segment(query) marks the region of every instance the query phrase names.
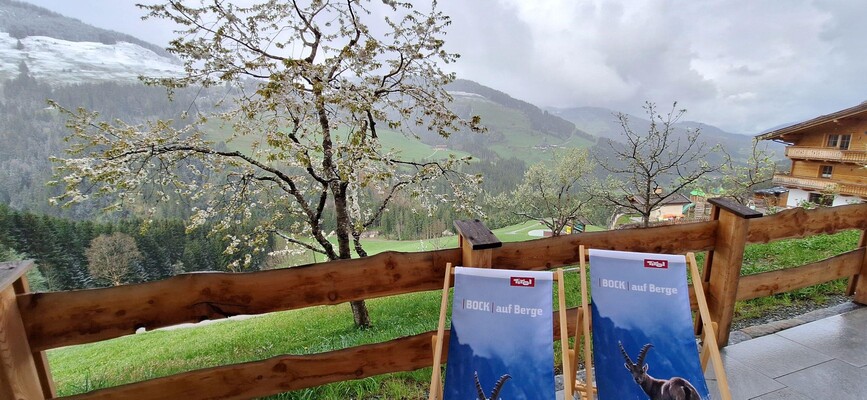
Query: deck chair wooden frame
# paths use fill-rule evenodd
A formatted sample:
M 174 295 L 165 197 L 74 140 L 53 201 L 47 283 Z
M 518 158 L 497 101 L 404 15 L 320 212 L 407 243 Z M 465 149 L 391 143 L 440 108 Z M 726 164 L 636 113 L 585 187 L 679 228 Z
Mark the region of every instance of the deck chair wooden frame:
M 443 361 L 442 354 L 445 331 L 445 323 L 448 306 L 449 289 L 452 285 L 454 270 L 451 263 L 447 263 L 446 267 L 441 300 L 441 304 L 437 332 L 432 338 L 433 364 L 431 382 L 429 392 L 429 400 L 443 400 L 442 365 Z M 562 365 L 564 376 L 574 376 L 575 371 L 567 356 L 569 352 L 568 327 L 565 297 L 565 288 L 563 270 L 558 268 L 553 274 L 553 278 L 558 284 L 558 303 L 559 309 L 558 313 L 560 336 L 561 337 Z M 573 399 L 573 386 L 564 384 L 565 399 Z
M 700 322 L 702 329 L 702 347 L 700 353 L 701 368 L 706 371 L 708 360 L 713 364 L 718 388 L 722 400 L 732 400 L 716 337 L 718 326 L 711 318 L 700 273 L 698 269 L 694 253 L 690 252 L 686 254 L 687 267 L 692 277 L 692 285 L 698 306 L 698 313 L 696 317 Z M 584 367 L 586 375 L 585 383 L 573 378 L 573 392 L 581 394 L 581 399 L 587 400 L 596 398 L 597 390 L 592 384 L 593 379 L 592 355 L 591 326 L 586 274 L 587 250 L 583 245 L 579 247 L 581 290 L 582 305 L 579 311 L 575 334 L 575 348 L 568 351 L 570 368 L 573 374 L 577 369 L 577 352 L 579 343 L 583 342 Z

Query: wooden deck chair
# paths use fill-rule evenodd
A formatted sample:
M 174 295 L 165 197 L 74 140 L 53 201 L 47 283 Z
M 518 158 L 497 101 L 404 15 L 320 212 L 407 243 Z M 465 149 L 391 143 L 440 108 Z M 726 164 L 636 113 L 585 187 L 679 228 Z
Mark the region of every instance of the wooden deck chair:
M 581 246 L 580 250 L 581 268 L 582 314 L 591 318 L 583 318 L 576 329 L 576 350 L 569 353 L 573 372 L 577 366 L 577 351 L 579 339 L 583 339 L 585 369 L 587 373 L 586 383 L 575 381 L 574 386 L 583 399 L 593 399 L 596 393 L 600 399 L 680 398 L 660 393 L 662 389 L 695 393 L 702 399 L 710 399 L 704 373 L 709 359 L 713 364 L 721 399 L 730 400 L 731 396 L 716 339 L 716 324 L 711 321 L 694 254 L 673 255 L 592 250 L 590 256 L 593 302 L 589 314 L 585 270 L 586 250 Z M 702 348 L 700 354 L 696 349 L 686 276 L 687 268 L 694 278 L 692 282 L 702 325 Z M 589 351 L 592 318 L 592 358 Z M 591 387 L 595 374 L 596 387 Z
M 433 338 L 433 369 L 428 400 L 450 400 L 516 398 L 555 399 L 552 293 L 553 281 L 558 281 L 560 332 L 561 337 L 568 337 L 563 272 L 508 270 L 457 267 L 453 269 L 450 263 L 446 268 L 437 333 Z M 455 280 L 452 313 L 452 325 L 447 348 L 445 344 L 445 324 L 452 276 Z M 444 386 L 441 367 L 444 348 L 448 354 Z M 572 385 L 564 385 L 566 398 L 572 398 Z M 574 374 L 563 356 L 566 377 Z M 568 353 L 568 340 L 561 340 L 563 354 Z

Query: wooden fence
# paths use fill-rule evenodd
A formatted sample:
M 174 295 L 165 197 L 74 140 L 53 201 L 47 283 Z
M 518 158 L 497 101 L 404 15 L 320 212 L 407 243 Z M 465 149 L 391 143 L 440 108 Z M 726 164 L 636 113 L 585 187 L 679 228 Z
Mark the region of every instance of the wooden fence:
M 867 303 L 867 280 L 858 277 L 867 274 L 864 232 L 857 249 L 801 267 L 741 277 L 741 266 L 745 245 L 852 229 L 867 230 L 867 204 L 811 210 L 795 209 L 764 217 L 739 205 L 713 198 L 712 220 L 706 222 L 642 229 L 597 232 L 503 244 L 478 223 L 455 223 L 461 233 L 460 248 L 414 253 L 388 252 L 365 258 L 316 264 L 288 269 L 243 273 L 201 273 L 180 275 L 161 281 L 101 289 L 46 293 L 30 293 L 24 275 L 32 262 L 0 264 L 0 399 L 32 399 L 56 397 L 44 351 L 52 348 L 94 342 L 131 334 L 138 328 L 154 329 L 182 323 L 225 318 L 233 315 L 265 313 L 440 289 L 446 263 L 471 266 L 542 270 L 577 264 L 580 244 L 590 248 L 663 253 L 708 252 L 702 275 L 713 319 L 718 322 L 720 346 L 727 344 L 735 301 L 771 295 L 842 278 L 850 278 L 849 292 L 858 302 Z M 310 355 L 283 355 L 264 360 L 197 370 L 67 397 L 71 399 L 244 399 L 381 374 L 422 368 L 432 364 L 431 339 L 434 331 L 384 342 Z M 577 311 L 570 313 L 569 328 L 574 328 Z

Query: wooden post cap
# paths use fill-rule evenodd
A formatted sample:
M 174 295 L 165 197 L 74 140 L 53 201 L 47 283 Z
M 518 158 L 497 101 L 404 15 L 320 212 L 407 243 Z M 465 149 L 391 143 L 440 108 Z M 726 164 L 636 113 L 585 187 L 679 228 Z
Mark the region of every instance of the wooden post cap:
M 478 219 L 473 220 L 455 220 L 454 225 L 460 236 L 469 244 L 471 250 L 478 250 L 502 247 L 502 242 Z
M 16 281 L 35 265 L 33 260 L 24 260 L 26 261 L 5 262 L 0 264 L 0 290 L 4 289 Z
M 708 202 L 739 217 L 746 219 L 758 218 L 763 216 L 763 214 L 729 199 L 723 198 L 709 198 Z

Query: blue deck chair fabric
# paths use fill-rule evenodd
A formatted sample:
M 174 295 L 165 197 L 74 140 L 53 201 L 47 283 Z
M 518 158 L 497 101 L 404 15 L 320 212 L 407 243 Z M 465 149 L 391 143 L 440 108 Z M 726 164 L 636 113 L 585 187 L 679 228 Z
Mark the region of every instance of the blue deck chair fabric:
M 591 308 L 593 325 L 593 351 L 599 400 L 653 399 L 662 398 L 711 399 L 700 362 L 694 334 L 687 281 L 686 260 L 683 255 L 673 255 L 596 250 L 590 249 Z M 682 392 L 685 397 L 665 397 L 676 392 Z
M 443 398 L 449 400 L 488 399 L 555 399 L 553 365 L 552 272 L 502 270 L 455 267 L 451 334 L 449 344 Z

